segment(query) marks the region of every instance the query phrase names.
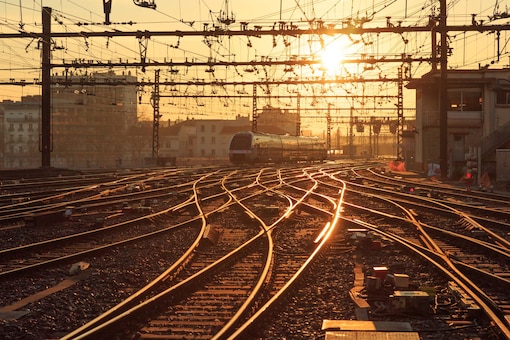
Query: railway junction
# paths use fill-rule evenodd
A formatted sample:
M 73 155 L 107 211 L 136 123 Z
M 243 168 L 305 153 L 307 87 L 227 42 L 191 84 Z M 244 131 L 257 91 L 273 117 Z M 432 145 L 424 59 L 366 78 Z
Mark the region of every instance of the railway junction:
M 0 108 L 0 165 L 12 172 L 0 172 L 0 339 L 450 339 L 510 339 L 510 190 L 500 184 L 508 180 L 510 83 L 506 43 L 510 16 L 499 2 L 480 10 L 470 1 L 424 1 L 424 5 L 405 0 L 331 2 L 299 1 L 259 18 L 251 6 L 243 5 L 243 20 L 236 19 L 226 0 L 219 13 L 188 1 L 178 15 L 173 4 L 133 0 L 136 12 L 103 0 L 100 22 L 84 19 L 95 11 L 70 1 L 38 9 L 6 1 L 1 34 L 9 79 L 0 80 L 0 86 L 21 88 L 20 100 L 6 96 Z M 438 170 L 443 181 L 391 167 L 384 154 L 421 173 L 428 165 Z M 475 182 L 487 168 L 496 182 L 481 188 Z M 318 124 L 325 124 L 324 139 L 309 136 Z M 162 118 L 180 117 L 163 128 Z M 413 104 L 403 97 L 410 92 L 417 95 Z M 138 120 L 149 107 L 151 120 Z M 206 159 L 225 163 L 204 165 Z
M 324 162 L 315 164 L 169 168 L 64 174 L 56 177 L 13 179 L 2 181 L 0 272 L 2 279 L 0 309 L 2 336 L 6 339 L 359 339 L 508 339 L 509 333 L 510 298 L 508 294 L 509 236 L 509 194 L 504 187 L 494 187 L 494 192 L 466 191 L 462 183 L 433 181 L 413 173 L 389 171 L 385 163 Z

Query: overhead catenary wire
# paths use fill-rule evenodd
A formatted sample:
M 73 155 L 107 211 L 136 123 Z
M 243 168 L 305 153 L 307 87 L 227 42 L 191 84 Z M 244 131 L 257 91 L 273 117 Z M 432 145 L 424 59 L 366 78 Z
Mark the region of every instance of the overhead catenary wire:
M 391 22 L 395 24 L 401 20 L 410 25 L 417 25 L 425 22 L 433 12 L 433 1 L 411 2 L 405 1 L 408 12 L 402 15 L 402 0 L 387 0 L 363 2 L 347 1 L 333 2 L 323 0 L 317 1 L 301 2 L 299 7 L 295 3 L 272 12 L 270 8 L 264 10 L 269 14 L 255 15 L 246 19 L 250 25 L 274 25 L 275 20 L 280 18 L 286 22 L 299 21 L 303 16 L 302 10 L 308 13 L 313 13 L 314 18 L 307 18 L 305 22 L 314 23 L 314 19 L 327 20 L 338 25 L 350 18 L 362 17 L 373 18 L 373 24 L 380 23 L 384 16 L 391 16 Z M 236 40 L 245 47 L 236 50 L 235 59 L 268 57 L 277 58 L 282 55 L 291 56 L 300 43 L 299 38 L 287 37 L 290 46 L 286 46 L 282 36 L 275 36 L 276 47 L 267 39 L 251 38 L 252 47 L 247 47 L 246 37 L 234 38 L 218 38 L 203 52 L 194 48 L 184 39 L 174 39 L 178 41 L 151 36 L 147 56 L 149 60 L 166 59 L 198 61 L 210 59 L 215 60 L 228 60 L 233 55 L 232 50 Z M 160 6 L 154 12 L 160 16 L 154 20 L 146 20 L 130 23 L 115 23 L 109 27 L 101 24 L 103 13 L 87 8 L 75 0 L 59 2 L 54 12 L 55 28 L 71 31 L 78 29 L 85 32 L 104 30 L 112 31 L 130 29 L 133 25 L 138 27 L 164 23 L 161 17 L 169 19 L 166 24 L 178 28 L 196 31 L 202 29 L 201 24 L 211 21 L 202 19 L 200 12 L 194 17 L 186 16 L 180 3 L 177 12 L 167 12 Z M 135 60 L 140 59 L 136 40 L 131 38 L 66 38 L 65 49 L 52 51 L 54 59 L 65 59 L 106 60 L 110 59 Z M 402 46 L 402 39 L 395 36 L 382 36 L 366 35 L 365 42 L 352 52 L 370 54 L 385 45 L 385 50 L 391 54 L 398 55 L 402 52 L 425 55 L 431 48 L 424 37 L 419 44 Z M 225 67 L 221 74 L 217 72 L 209 75 L 211 80 L 218 81 L 240 79 L 246 80 L 275 79 L 285 80 L 289 75 L 274 67 L 250 73 L 234 68 Z M 23 79 L 19 74 L 23 71 L 38 72 L 40 59 L 36 53 L 33 59 L 25 52 L 17 54 L 10 48 L 7 52 L 9 72 L 15 72 L 15 78 Z M 23 6 L 23 16 L 39 19 L 40 1 L 33 1 L 31 7 Z M 391 67 L 380 64 L 378 71 L 382 78 L 391 76 Z M 25 23 L 24 29 L 37 32 L 42 27 L 32 20 L 33 23 Z M 10 23 L 1 29 L 18 29 L 19 20 L 5 20 Z M 424 63 L 412 69 L 413 75 L 419 75 L 428 65 Z M 307 53 L 302 49 L 297 54 L 309 57 L 317 57 L 317 49 Z M 203 0 L 196 2 L 201 7 L 210 11 L 217 11 Z M 307 68 L 302 68 L 293 74 L 302 77 L 309 77 Z M 194 79 L 184 69 L 179 70 L 183 81 Z M 480 2 L 480 13 L 487 11 L 493 13 L 491 6 Z M 477 56 L 478 60 L 490 62 L 492 49 L 485 55 Z M 449 2 L 449 9 L 463 6 L 463 0 Z M 12 5 L 20 8 L 21 1 L 4 1 L 5 7 Z M 347 75 L 353 75 L 356 71 L 347 69 L 344 65 L 342 71 Z M 463 61 L 459 67 L 477 65 L 471 61 Z M 465 9 L 461 16 L 452 15 L 451 17 L 461 19 L 466 16 Z M 163 69 L 164 77 L 171 77 L 172 73 Z M 406 33 L 405 38 L 410 41 L 416 40 L 407 37 L 413 33 Z M 34 65 L 33 68 L 22 69 L 27 65 Z M 475 37 L 475 32 L 467 38 Z M 320 73 L 317 69 L 313 77 Z M 26 47 L 27 41 L 20 44 Z M 450 62 L 451 67 L 457 67 Z M 503 50 L 502 56 L 506 55 Z

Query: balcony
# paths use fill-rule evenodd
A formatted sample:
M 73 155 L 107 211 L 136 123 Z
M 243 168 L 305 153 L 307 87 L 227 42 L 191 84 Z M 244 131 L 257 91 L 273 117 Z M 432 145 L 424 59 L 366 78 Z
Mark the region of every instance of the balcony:
M 38 122 L 39 118 L 40 117 L 23 116 L 25 117 L 13 117 L 8 115 L 5 117 L 6 122 L 9 123 L 34 123 Z

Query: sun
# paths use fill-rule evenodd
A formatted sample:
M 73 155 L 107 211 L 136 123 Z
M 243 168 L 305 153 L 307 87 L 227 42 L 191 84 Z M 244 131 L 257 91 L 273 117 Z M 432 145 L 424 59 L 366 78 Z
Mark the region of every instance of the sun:
M 330 76 L 336 76 L 341 74 L 342 68 L 342 62 L 345 57 L 346 44 L 338 39 L 327 42 L 325 40 L 324 46 L 319 53 L 321 64 L 326 74 Z

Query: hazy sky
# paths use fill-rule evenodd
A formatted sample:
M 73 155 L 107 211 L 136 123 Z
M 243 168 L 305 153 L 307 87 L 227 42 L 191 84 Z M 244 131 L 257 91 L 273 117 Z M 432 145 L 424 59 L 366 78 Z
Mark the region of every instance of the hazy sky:
M 111 25 L 103 25 L 105 17 L 101 0 L 5 0 L 0 2 L 0 33 L 41 32 L 41 6 L 52 7 L 52 32 L 125 31 L 192 31 L 199 31 L 221 25 L 217 18 L 226 16 L 236 21 L 223 29 L 239 30 L 241 22 L 246 22 L 251 29 L 256 25 L 268 29 L 280 21 L 306 28 L 320 21 L 338 28 L 347 22 L 357 24 L 364 20 L 364 27 L 386 27 L 388 18 L 391 25 L 414 26 L 426 26 L 430 16 L 439 14 L 439 0 L 356 0 L 342 1 L 256 0 L 155 0 L 156 9 L 138 7 L 130 0 L 112 0 Z M 173 73 L 169 68 L 161 69 L 161 80 L 191 81 L 195 79 L 237 81 L 321 77 L 384 77 L 393 78 L 399 65 L 395 63 L 380 63 L 371 70 L 367 65 L 341 64 L 341 58 L 357 58 L 361 55 L 391 58 L 406 54 L 416 57 L 431 57 L 430 33 L 407 33 L 402 35 L 392 34 L 369 34 L 362 36 L 340 36 L 266 37 L 258 38 L 236 37 L 203 38 L 151 37 L 147 43 L 147 56 L 148 60 L 172 60 L 176 61 L 193 60 L 247 61 L 267 58 L 282 60 L 294 57 L 302 57 L 329 60 L 322 67 L 287 70 L 276 68 L 243 69 L 218 67 L 212 72 L 205 72 L 204 68 L 182 68 Z M 232 117 L 238 113 L 247 114 L 251 112 L 251 100 L 233 99 L 198 99 L 199 94 L 217 94 L 222 95 L 252 93 L 252 88 L 190 87 L 175 89 L 164 87 L 162 92 L 196 94 L 197 99 L 163 99 L 161 109 L 168 116 L 184 118 L 188 115 L 221 116 Z M 134 38 L 83 38 L 54 39 L 53 63 L 81 59 L 97 61 L 140 60 L 138 39 Z M 507 42 L 509 35 L 505 32 L 501 32 L 499 62 L 494 33 L 450 32 L 450 45 L 454 51 L 449 60 L 449 68 L 475 68 L 488 64 L 495 68 L 510 64 Z M 396 95 L 394 83 L 381 83 L 376 85 L 329 86 L 283 87 L 267 89 L 273 98 L 262 100 L 259 106 L 268 104 L 285 108 L 295 108 L 295 99 L 282 98 L 291 94 L 312 94 L 301 107 L 327 106 L 326 94 Z M 0 81 L 40 79 L 40 53 L 38 41 L 28 38 L 0 39 Z M 448 25 L 471 24 L 473 14 L 487 25 L 491 19 L 508 10 L 510 0 L 457 0 L 448 2 Z M 41 93 L 38 86 L 1 86 L 0 99 L 19 100 L 21 95 Z M 336 107 L 352 105 L 368 112 L 374 107 L 384 105 L 393 106 L 394 99 L 388 98 L 380 102 L 352 103 L 328 102 Z M 408 76 L 417 77 L 431 70 L 428 63 L 412 64 Z M 144 74 L 141 70 L 131 70 L 141 79 L 154 79 L 154 69 L 148 68 Z M 151 90 L 147 88 L 142 100 L 148 104 Z M 508 19 L 499 19 L 493 23 L 508 24 Z M 86 70 L 74 69 L 74 74 L 82 74 Z M 55 68 L 53 73 L 61 73 L 63 69 Z M 405 105 L 412 106 L 412 101 L 407 100 Z M 124 69 L 113 69 L 120 73 Z

